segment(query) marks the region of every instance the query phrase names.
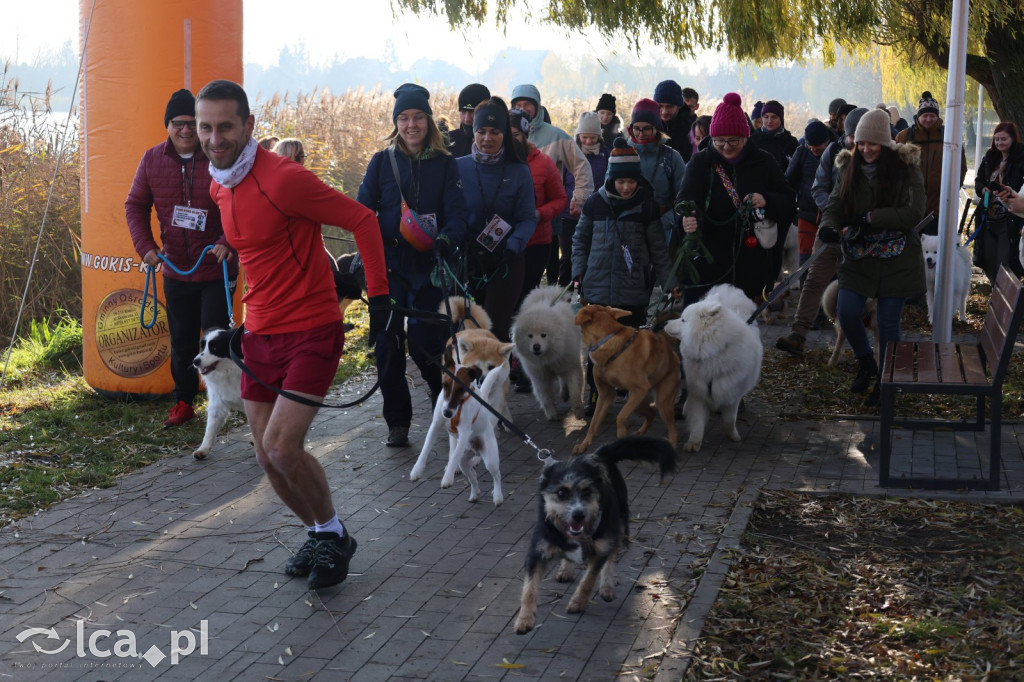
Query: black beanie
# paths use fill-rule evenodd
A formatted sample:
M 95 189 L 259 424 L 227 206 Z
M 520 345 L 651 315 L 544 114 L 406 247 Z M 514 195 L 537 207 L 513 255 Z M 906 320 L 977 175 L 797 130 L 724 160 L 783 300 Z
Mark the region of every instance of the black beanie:
M 490 127 L 499 130 L 502 134 L 509 135 L 509 118 L 507 109 L 495 103 L 489 101 L 476 107 L 474 116 L 473 131 L 475 132 L 482 127 Z
M 491 95 L 489 89 L 483 85 L 478 83 L 474 83 L 467 86 L 460 91 L 458 98 L 458 106 L 459 110 L 472 110 L 482 103 L 490 99 Z
M 181 115 L 187 115 L 195 118 L 195 99 L 192 93 L 186 89 L 181 89 L 173 93 L 165 109 L 164 122 L 164 126 L 167 127 L 171 119 Z
M 595 111 L 607 110 L 612 112 L 613 114 L 616 113 L 616 98 L 612 95 L 608 93 L 602 94 L 596 107 Z

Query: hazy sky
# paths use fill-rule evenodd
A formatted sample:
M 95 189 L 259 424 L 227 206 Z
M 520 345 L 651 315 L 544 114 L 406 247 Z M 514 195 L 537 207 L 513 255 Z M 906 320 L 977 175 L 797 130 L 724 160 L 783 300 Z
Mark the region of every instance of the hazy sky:
M 536 24 L 531 26 L 513 17 L 505 33 L 492 25 L 459 33 L 452 33 L 444 20 L 427 16 L 394 18 L 389 2 L 381 0 L 243 0 L 243 61 L 267 66 L 275 64 L 281 47 L 304 44 L 314 64 L 330 61 L 336 55 L 341 59 L 358 56 L 380 57 L 386 54 L 389 39 L 402 66 L 407 66 L 422 56 L 460 63 L 469 72 L 473 63 L 488 64 L 499 51 L 511 46 L 527 49 L 550 49 L 565 55 L 608 55 L 612 49 L 599 37 L 569 36 L 563 31 Z M 4 0 L 0 32 L 0 62 L 6 59 L 31 63 L 41 54 L 56 51 L 69 39 L 77 52 L 79 0 Z M 663 58 L 664 51 L 652 48 L 643 54 L 644 60 Z M 189 0 L 177 0 L 186 7 Z M 176 0 L 137 0 L 172 2 Z

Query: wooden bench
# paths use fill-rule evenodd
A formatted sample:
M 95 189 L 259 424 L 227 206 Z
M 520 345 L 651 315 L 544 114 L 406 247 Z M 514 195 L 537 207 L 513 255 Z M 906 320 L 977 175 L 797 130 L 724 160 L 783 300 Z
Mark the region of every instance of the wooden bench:
M 1000 463 L 1002 388 L 1024 311 L 1024 286 L 1004 265 L 999 271 L 977 343 L 937 343 L 921 341 L 904 341 L 888 344 L 884 354 L 880 388 L 881 429 L 880 486 L 934 489 L 967 489 L 1000 490 Z M 990 445 L 988 478 L 978 477 L 968 479 L 913 476 L 890 476 L 893 426 L 911 429 L 985 431 L 985 398 L 991 405 L 989 438 Z M 894 418 L 896 396 L 902 392 L 939 395 L 976 395 L 976 418 L 972 420 Z

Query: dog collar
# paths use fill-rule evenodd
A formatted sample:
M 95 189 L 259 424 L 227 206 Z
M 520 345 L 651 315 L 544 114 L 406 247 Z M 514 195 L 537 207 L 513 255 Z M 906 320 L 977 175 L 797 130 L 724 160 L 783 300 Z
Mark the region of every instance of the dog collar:
M 633 335 L 614 353 L 605 361 L 605 365 L 608 365 L 620 356 L 635 340 L 639 333 L 639 329 L 634 329 Z

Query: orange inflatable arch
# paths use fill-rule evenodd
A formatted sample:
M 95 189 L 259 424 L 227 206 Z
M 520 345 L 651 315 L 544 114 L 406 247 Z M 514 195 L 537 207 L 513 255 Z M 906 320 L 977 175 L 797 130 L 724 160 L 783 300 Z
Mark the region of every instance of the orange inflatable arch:
M 162 115 L 170 95 L 181 87 L 196 92 L 207 82 L 220 77 L 242 83 L 242 0 L 164 0 L 157 2 L 127 0 L 80 0 L 80 37 L 84 66 L 80 97 L 82 169 L 81 204 L 84 378 L 97 392 L 114 396 L 167 394 L 173 390 L 169 358 L 170 343 L 163 304 L 162 275 L 157 275 L 157 322 L 149 331 L 139 323 L 146 269 L 133 247 L 125 218 L 124 203 L 143 152 L 166 138 Z M 242 314 L 236 295 L 235 320 L 240 323 Z M 152 318 L 152 307 L 146 313 L 147 324 Z M 160 235 L 154 216 L 154 236 Z

